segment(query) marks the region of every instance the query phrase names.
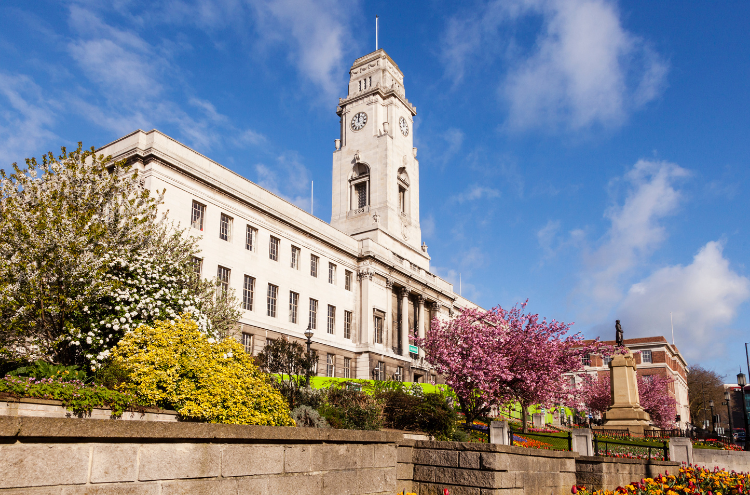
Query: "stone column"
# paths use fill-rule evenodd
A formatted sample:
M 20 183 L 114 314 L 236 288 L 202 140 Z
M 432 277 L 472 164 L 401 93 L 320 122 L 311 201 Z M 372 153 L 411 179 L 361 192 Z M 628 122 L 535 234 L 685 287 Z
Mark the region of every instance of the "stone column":
M 358 343 L 371 344 L 370 335 L 370 325 L 372 318 L 370 309 L 370 284 L 372 280 L 372 273 L 368 270 L 363 270 L 358 272 L 358 277 L 361 284 L 361 288 L 360 292 L 361 296 L 359 326 L 359 339 Z
M 424 316 L 425 308 L 425 303 L 424 305 L 425 300 L 423 296 L 419 294 L 418 301 L 418 305 L 419 310 L 418 319 L 418 337 L 423 338 L 425 337 L 425 330 L 424 326 L 425 320 Z M 420 347 L 419 353 L 419 357 L 424 357 L 424 353 Z
M 508 421 L 491 421 L 490 426 L 490 434 L 489 432 L 490 439 L 489 443 L 493 444 L 502 445 L 509 445 L 509 436 Z
M 392 304 L 392 300 L 393 280 L 389 278 L 386 278 L 386 296 L 387 300 L 386 305 L 386 320 L 384 323 L 384 330 L 385 334 L 384 341 L 384 345 L 389 352 L 393 348 L 392 337 L 392 323 L 393 319 L 392 312 L 393 311 Z
M 408 335 L 409 331 L 408 322 L 408 299 L 409 291 L 407 287 L 402 287 L 400 293 L 402 304 L 401 325 L 400 342 L 401 352 L 402 356 L 408 356 Z
M 571 447 L 572 451 L 577 452 L 582 456 L 591 456 L 595 455 L 593 445 L 593 434 L 591 429 L 579 428 L 571 429 Z

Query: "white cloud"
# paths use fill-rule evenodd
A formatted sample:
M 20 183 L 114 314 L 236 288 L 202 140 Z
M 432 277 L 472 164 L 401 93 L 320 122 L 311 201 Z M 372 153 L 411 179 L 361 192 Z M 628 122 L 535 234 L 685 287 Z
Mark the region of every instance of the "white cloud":
M 728 260 L 722 256 L 723 244 L 713 241 L 704 245 L 695 256 L 692 263 L 686 266 L 679 265 L 664 267 L 632 286 L 617 310 L 617 314 L 632 337 L 659 335 L 669 335 L 670 327 L 669 312 L 673 313 L 676 344 L 689 361 L 704 360 L 719 356 L 726 351 L 722 343 L 727 341 L 728 327 L 737 314 L 739 306 L 750 299 L 750 280 L 732 271 Z
M 42 146 L 57 138 L 56 134 L 51 130 L 57 119 L 54 105 L 45 100 L 42 91 L 29 77 L 22 75 L 9 75 L 0 73 L 0 119 L 0 154 L 6 163 L 1 164 L 0 168 L 5 168 L 13 162 L 22 163 L 24 159 L 39 151 Z
M 455 83 L 463 77 L 470 55 L 495 46 L 508 45 L 505 55 L 508 71 L 499 88 L 499 94 L 508 104 L 507 127 L 514 129 L 525 129 L 534 127 L 580 129 L 597 125 L 616 126 L 623 123 L 629 113 L 659 96 L 664 88 L 668 65 L 643 39 L 627 31 L 622 25 L 619 12 L 614 2 L 607 0 L 532 0 L 498 1 L 486 3 L 475 17 L 450 20 L 443 52 L 445 62 Z M 512 28 L 531 17 L 540 17 L 543 22 L 532 47 L 519 47 L 520 43 L 513 35 Z
M 621 205 L 616 203 L 604 213 L 611 223 L 609 230 L 599 242 L 599 248 L 584 254 L 584 268 L 578 290 L 586 299 L 591 319 L 600 318 L 622 298 L 623 278 L 642 262 L 666 239 L 666 232 L 661 220 L 675 212 L 680 203 L 681 195 L 674 185 L 677 181 L 689 175 L 688 171 L 672 163 L 640 160 L 622 178 L 613 182 L 613 189 L 621 183 L 625 183 L 627 190 L 625 200 Z
M 460 204 L 465 202 L 491 198 L 495 198 L 500 196 L 500 192 L 496 189 L 482 186 L 475 184 L 469 187 L 466 191 L 453 196 L 448 200 L 451 202 L 456 202 Z
M 264 164 L 256 164 L 255 169 L 257 176 L 256 183 L 262 187 L 287 200 L 306 211 L 310 212 L 310 197 L 311 173 L 302 162 L 300 156 L 295 152 L 285 152 L 277 157 L 274 166 L 268 166 Z

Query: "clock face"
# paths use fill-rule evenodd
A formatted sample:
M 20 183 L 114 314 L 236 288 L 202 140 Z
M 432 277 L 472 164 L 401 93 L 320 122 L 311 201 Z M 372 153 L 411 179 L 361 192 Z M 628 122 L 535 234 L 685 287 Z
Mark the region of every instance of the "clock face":
M 351 128 L 356 131 L 362 129 L 366 125 L 367 121 L 367 114 L 363 112 L 358 112 L 352 119 L 351 124 Z
M 409 132 L 409 128 L 407 120 L 403 117 L 400 117 L 399 126 L 400 124 L 400 129 L 403 135 L 407 136 Z

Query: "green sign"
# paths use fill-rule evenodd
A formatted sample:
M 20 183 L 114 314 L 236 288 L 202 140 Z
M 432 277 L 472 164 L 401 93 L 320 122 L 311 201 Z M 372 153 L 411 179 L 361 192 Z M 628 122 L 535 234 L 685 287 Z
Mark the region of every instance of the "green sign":
M 413 345 L 409 345 L 409 352 L 412 353 L 417 354 L 419 350 L 417 346 Z

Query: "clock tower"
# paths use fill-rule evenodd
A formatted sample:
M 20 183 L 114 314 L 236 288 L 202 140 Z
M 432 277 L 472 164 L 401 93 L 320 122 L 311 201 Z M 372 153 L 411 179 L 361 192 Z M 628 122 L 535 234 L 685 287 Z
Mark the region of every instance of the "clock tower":
M 418 151 L 413 146 L 413 119 L 417 110 L 405 97 L 403 73 L 384 50 L 380 49 L 356 60 L 351 68 L 347 97 L 339 99 L 337 114 L 340 118 L 340 138 L 336 140 L 336 149 L 333 154 L 332 214 L 331 225 L 357 239 L 370 238 L 394 251 L 402 251 L 401 246 L 429 259 L 421 244 L 421 231 L 419 221 L 419 166 L 416 156 Z

